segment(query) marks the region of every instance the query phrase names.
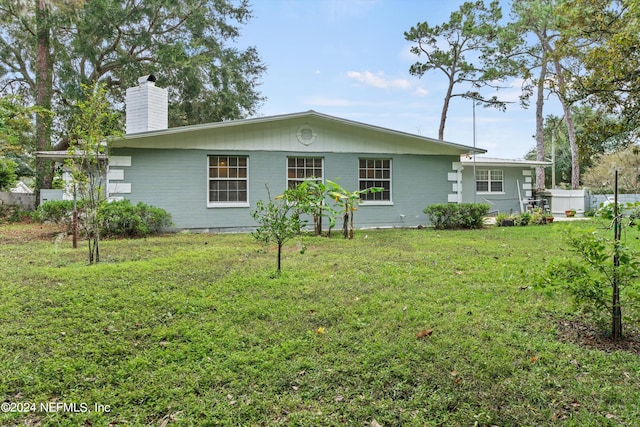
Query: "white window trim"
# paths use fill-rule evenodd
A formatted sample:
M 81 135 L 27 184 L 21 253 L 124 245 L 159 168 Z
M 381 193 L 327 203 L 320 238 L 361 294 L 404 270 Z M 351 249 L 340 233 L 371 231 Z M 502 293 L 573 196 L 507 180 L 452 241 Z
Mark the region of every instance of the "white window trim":
M 206 189 L 206 194 L 207 208 L 235 208 L 239 207 L 243 208 L 250 207 L 250 163 L 249 156 L 237 155 L 225 155 L 231 157 L 245 157 L 247 160 L 247 175 L 246 179 L 247 185 L 247 202 L 211 202 L 209 199 L 209 183 L 211 180 L 209 176 L 209 172 L 210 162 L 209 158 L 215 156 L 224 156 L 224 154 L 210 154 L 206 156 L 206 180 L 207 184 Z
M 316 181 L 325 182 L 325 160 L 324 156 L 310 156 L 301 155 L 297 156 L 285 156 L 285 188 L 289 189 L 289 181 L 295 181 L 300 183 L 312 178 L 305 178 L 301 179 L 295 178 L 289 178 L 288 174 L 289 170 L 289 160 L 292 159 L 304 158 L 307 159 L 321 159 L 322 164 L 321 169 L 322 177 L 319 179 L 315 179 Z
M 360 206 L 392 206 L 394 205 L 393 201 L 389 201 L 383 200 L 375 201 L 361 200 L 359 203 Z
M 489 190 L 487 191 L 477 191 L 477 182 L 479 182 L 477 179 L 477 171 L 476 174 L 476 194 L 481 195 L 505 195 L 506 193 L 504 190 L 505 187 L 504 170 L 500 169 L 478 169 L 478 171 L 488 171 L 489 180 L 482 180 L 482 182 L 487 182 Z M 501 171 L 502 175 L 502 180 L 500 181 L 502 184 L 502 191 L 490 191 L 491 186 L 491 182 L 499 182 L 497 181 L 491 181 L 491 171 Z
M 389 160 L 389 172 L 390 176 L 389 180 L 389 200 L 362 200 L 359 202 L 359 206 L 394 206 L 393 197 L 393 158 L 382 158 L 360 157 L 358 160 L 358 189 L 360 186 L 360 181 L 362 180 L 360 177 L 360 160 Z M 363 181 L 372 181 L 366 179 Z

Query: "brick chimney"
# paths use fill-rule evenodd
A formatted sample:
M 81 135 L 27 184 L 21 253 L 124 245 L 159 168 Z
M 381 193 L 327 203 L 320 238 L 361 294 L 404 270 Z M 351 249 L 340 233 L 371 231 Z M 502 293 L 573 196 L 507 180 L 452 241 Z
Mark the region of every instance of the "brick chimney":
M 125 98 L 126 108 L 126 134 L 168 129 L 168 93 L 166 89 L 155 86 L 156 79 L 154 75 L 149 75 L 138 78 L 138 86 L 127 89 Z

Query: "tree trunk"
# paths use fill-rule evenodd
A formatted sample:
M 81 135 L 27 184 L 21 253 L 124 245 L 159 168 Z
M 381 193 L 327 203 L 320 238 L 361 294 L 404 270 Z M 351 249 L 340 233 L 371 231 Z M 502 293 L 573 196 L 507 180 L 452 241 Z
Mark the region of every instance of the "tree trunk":
M 349 214 L 350 213 L 346 212 L 345 213 L 343 217 L 343 236 L 346 240 L 348 238 L 349 234 L 348 230 Z
M 444 138 L 444 133 L 447 116 L 449 104 L 451 99 L 452 94 L 454 85 L 453 79 L 449 77 L 449 84 L 444 100 L 443 107 L 441 112 L 441 116 L 439 129 L 438 134 L 438 139 L 443 140 Z
M 52 62 L 50 42 L 49 13 L 45 0 L 37 0 L 36 11 L 36 25 L 37 29 L 36 40 L 36 76 L 35 105 L 51 111 L 53 82 L 52 78 Z M 36 150 L 41 151 L 49 150 L 51 146 L 51 114 L 39 113 L 36 116 Z M 36 203 L 39 203 L 40 188 L 50 188 L 53 176 L 51 162 L 43 159 L 36 159 Z
M 536 161 L 545 161 L 544 127 L 544 118 L 543 114 L 544 100 L 544 91 L 547 69 L 547 57 L 543 53 L 543 58 L 537 86 L 536 107 L 536 150 L 537 152 Z M 545 171 L 544 167 L 536 167 L 536 190 L 541 192 L 545 187 Z
M 567 101 L 565 94 L 566 84 L 562 67 L 558 59 L 555 59 L 554 62 L 558 84 L 559 96 L 565 117 L 565 121 L 567 128 L 570 146 L 572 170 L 571 177 L 571 188 L 575 190 L 579 188 L 580 182 L 580 173 L 578 151 L 576 140 L 575 129 L 572 117 L 571 106 Z
M 282 249 L 283 243 L 279 241 L 278 243 L 277 254 L 277 275 L 280 275 L 281 273 L 281 259 Z
M 354 218 L 353 220 L 354 215 L 353 210 L 350 215 L 350 224 L 349 235 L 349 239 L 353 239 L 354 237 Z
M 565 121 L 568 133 L 571 153 L 571 188 L 575 190 L 579 188 L 580 182 L 580 171 L 578 147 L 576 142 L 575 127 L 573 122 L 571 109 L 569 105 L 567 105 L 564 99 L 560 99 L 562 104 L 565 117 Z
M 612 337 L 614 340 L 618 340 L 622 338 L 622 319 L 620 299 L 619 276 L 620 257 L 619 253 L 620 249 L 621 227 L 621 220 L 618 209 L 618 170 L 615 171 L 614 192 L 614 260 L 613 258 L 614 265 L 612 289 Z

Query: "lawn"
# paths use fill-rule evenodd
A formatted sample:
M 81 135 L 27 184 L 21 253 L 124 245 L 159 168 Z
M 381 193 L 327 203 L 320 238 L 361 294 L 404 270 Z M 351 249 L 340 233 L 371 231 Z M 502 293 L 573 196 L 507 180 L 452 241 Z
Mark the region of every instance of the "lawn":
M 69 240 L 57 240 L 40 225 L 0 225 L 0 399 L 0 425 L 82 426 L 276 426 L 539 426 L 640 425 L 640 356 L 635 351 L 591 345 L 604 339 L 586 327 L 567 334 L 567 325 L 584 325 L 567 296 L 542 294 L 532 287 L 536 277 L 551 259 L 568 256 L 561 239 L 567 227 L 589 226 L 585 223 L 554 223 L 546 226 L 494 227 L 472 231 L 395 230 L 358 231 L 354 240 L 304 237 L 305 252 L 294 241 L 285 247 L 282 276 L 275 277 L 275 249 L 257 244 L 249 234 L 180 234 L 136 240 L 103 241 L 100 265 L 86 265 L 86 246 L 74 251 Z M 634 245 L 635 234 L 626 236 Z

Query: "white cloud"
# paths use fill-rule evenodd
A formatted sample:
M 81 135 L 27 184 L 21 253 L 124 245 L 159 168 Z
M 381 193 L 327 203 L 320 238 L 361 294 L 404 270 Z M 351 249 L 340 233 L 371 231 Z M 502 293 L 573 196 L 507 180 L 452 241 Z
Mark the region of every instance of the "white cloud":
M 347 77 L 355 80 L 365 85 L 383 89 L 392 89 L 409 90 L 412 86 L 410 81 L 406 79 L 389 79 L 381 72 L 375 74 L 368 71 L 361 72 L 353 71 L 347 72 Z
M 413 91 L 414 95 L 421 97 L 427 96 L 429 93 L 430 92 L 426 89 L 422 87 L 418 87 Z

